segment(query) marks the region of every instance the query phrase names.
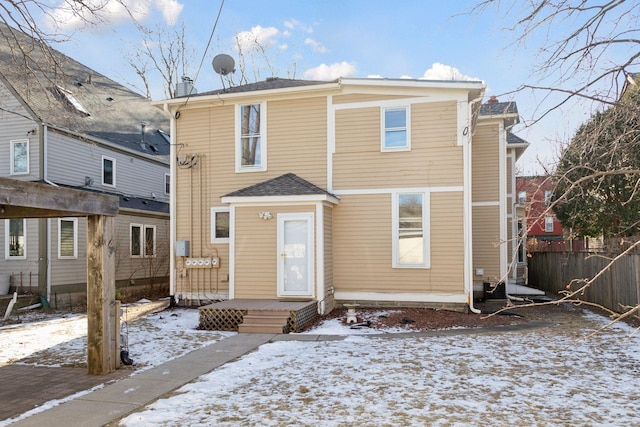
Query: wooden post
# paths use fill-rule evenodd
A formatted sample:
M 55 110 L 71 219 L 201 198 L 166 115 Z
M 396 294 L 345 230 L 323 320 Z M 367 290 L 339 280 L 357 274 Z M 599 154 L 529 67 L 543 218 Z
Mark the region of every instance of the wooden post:
M 87 297 L 88 341 L 87 368 L 89 374 L 103 375 L 113 371 L 117 368 L 119 358 L 117 352 L 116 321 L 119 317 L 115 300 L 115 247 L 113 243 L 114 235 L 114 218 L 100 215 L 89 215 L 87 219 Z

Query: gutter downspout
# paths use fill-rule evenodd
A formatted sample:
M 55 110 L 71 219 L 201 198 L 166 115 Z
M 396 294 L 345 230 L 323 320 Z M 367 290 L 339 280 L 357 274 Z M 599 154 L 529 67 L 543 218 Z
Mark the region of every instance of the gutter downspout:
M 473 255 L 472 246 L 473 241 L 472 236 L 473 229 L 472 224 L 472 160 L 471 162 L 472 148 L 471 144 L 473 132 L 472 130 L 473 122 L 473 105 L 482 100 L 482 95 L 470 102 L 468 106 L 468 137 L 463 146 L 463 167 L 464 171 L 463 178 L 463 198 L 464 214 L 463 227 L 465 239 L 464 250 L 464 278 L 465 286 L 468 290 L 468 306 L 472 313 L 479 314 L 483 312 L 474 306 L 473 281 L 473 266 L 472 259 Z
M 170 299 L 175 302 L 176 284 L 175 257 L 176 222 L 176 184 L 177 179 L 176 168 L 176 118 L 169 108 L 168 104 L 164 102 L 163 107 L 164 112 L 170 117 L 170 159 L 169 157 L 170 166 L 170 243 Z

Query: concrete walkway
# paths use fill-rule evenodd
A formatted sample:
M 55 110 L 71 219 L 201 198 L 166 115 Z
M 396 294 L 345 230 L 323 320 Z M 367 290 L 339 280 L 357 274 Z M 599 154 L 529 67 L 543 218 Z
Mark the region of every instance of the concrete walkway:
M 13 426 L 32 426 L 65 427 L 71 425 L 75 427 L 94 427 L 103 426 L 126 415 L 164 395 L 225 364 L 251 351 L 273 339 L 273 334 L 238 334 L 206 347 L 194 351 L 158 366 L 109 384 L 102 388 L 11 424 Z

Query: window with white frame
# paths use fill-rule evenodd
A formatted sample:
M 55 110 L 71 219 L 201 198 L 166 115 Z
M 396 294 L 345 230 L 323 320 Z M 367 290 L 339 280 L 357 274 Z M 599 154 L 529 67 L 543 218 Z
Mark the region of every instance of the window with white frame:
M 526 203 L 527 199 L 527 195 L 526 191 L 519 191 L 518 194 L 518 203 L 522 204 Z
M 554 230 L 554 218 L 551 216 L 546 216 L 545 219 L 545 232 L 553 232 Z
M 428 268 L 430 264 L 429 233 L 429 202 L 428 195 L 424 193 L 401 193 L 394 195 L 393 206 L 393 267 L 400 268 Z
M 266 170 L 266 107 L 264 103 L 255 103 L 257 104 L 236 105 L 236 171 L 240 172 L 251 171 L 262 171 Z
M 23 140 L 18 140 L 10 141 L 10 175 L 21 175 L 29 173 L 29 142 L 28 138 Z
M 166 195 L 170 194 L 170 174 L 166 173 L 164 175 L 165 178 L 164 183 L 165 190 L 164 190 Z
M 116 186 L 116 159 L 106 156 L 102 156 L 102 185 L 114 187 Z
M 156 227 L 152 225 L 144 225 L 144 250 L 143 257 L 156 257 Z
M 544 195 L 544 203 L 545 205 L 549 205 L 550 204 L 553 192 L 552 190 L 545 190 Z
M 130 257 L 148 258 L 156 256 L 156 226 L 152 225 L 134 224 L 130 224 Z
M 5 219 L 5 259 L 26 259 L 27 254 L 26 243 L 26 219 Z
M 58 221 L 58 258 L 63 259 L 73 259 L 77 258 L 77 225 L 78 223 L 76 218 L 60 218 Z
M 229 241 L 230 229 L 230 215 L 229 208 L 211 208 L 211 243 L 226 243 Z
M 142 238 L 143 226 L 139 224 L 130 224 L 130 257 L 142 257 L 143 252 L 142 249 Z
M 410 128 L 409 123 L 410 111 L 409 107 L 395 107 L 391 108 L 382 108 L 381 113 L 382 132 L 381 139 L 381 151 L 401 151 L 410 149 Z

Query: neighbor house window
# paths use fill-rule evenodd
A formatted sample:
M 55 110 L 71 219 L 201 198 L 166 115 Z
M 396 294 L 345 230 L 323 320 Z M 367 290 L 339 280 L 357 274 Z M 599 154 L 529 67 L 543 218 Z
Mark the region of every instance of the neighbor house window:
M 64 219 L 60 218 L 58 222 L 58 257 L 62 259 L 73 259 L 77 258 L 77 219 L 73 218 Z
M 428 268 L 430 263 L 429 244 L 429 237 L 428 196 L 424 193 L 404 193 L 394 195 L 393 218 L 394 223 L 393 234 L 393 267 L 422 268 Z
M 115 188 L 116 182 L 115 176 L 116 170 L 116 159 L 105 156 L 102 156 L 102 184 L 108 186 L 114 186 Z
M 224 243 L 228 242 L 230 233 L 230 213 L 228 208 L 211 208 L 211 243 Z
M 382 143 L 381 151 L 401 151 L 410 149 L 410 135 L 408 121 L 410 112 L 408 107 L 396 107 L 394 108 L 383 108 L 381 111 L 382 133 L 381 137 Z
M 546 217 L 545 218 L 545 232 L 553 232 L 554 230 L 554 219 L 552 216 L 548 216 Z
M 165 173 L 164 177 L 166 178 L 164 180 L 165 194 L 170 194 L 170 174 L 166 173 Z
M 545 190 L 544 195 L 544 201 L 545 205 L 549 205 L 550 204 L 553 192 L 552 190 Z
M 518 239 L 517 244 L 518 242 L 517 261 L 519 263 L 524 263 L 526 259 L 526 229 L 524 225 L 524 221 L 519 219 L 517 223 L 518 233 Z
M 26 219 L 5 219 L 5 259 L 26 259 Z
M 518 192 L 518 203 L 522 204 L 526 203 L 527 199 L 527 195 L 526 191 L 522 191 Z
M 10 166 L 10 174 L 12 175 L 29 174 L 29 140 L 16 140 L 10 142 L 10 157 L 11 161 Z
M 236 161 L 236 171 L 262 171 L 266 170 L 266 134 L 265 103 L 256 104 L 238 105 L 236 112 L 237 116 Z
M 143 226 L 138 224 L 131 224 L 130 229 L 130 257 L 141 257 L 143 252 L 142 251 L 142 234 Z
M 145 225 L 144 228 L 144 257 L 154 257 L 156 254 L 156 227 L 154 226 Z

